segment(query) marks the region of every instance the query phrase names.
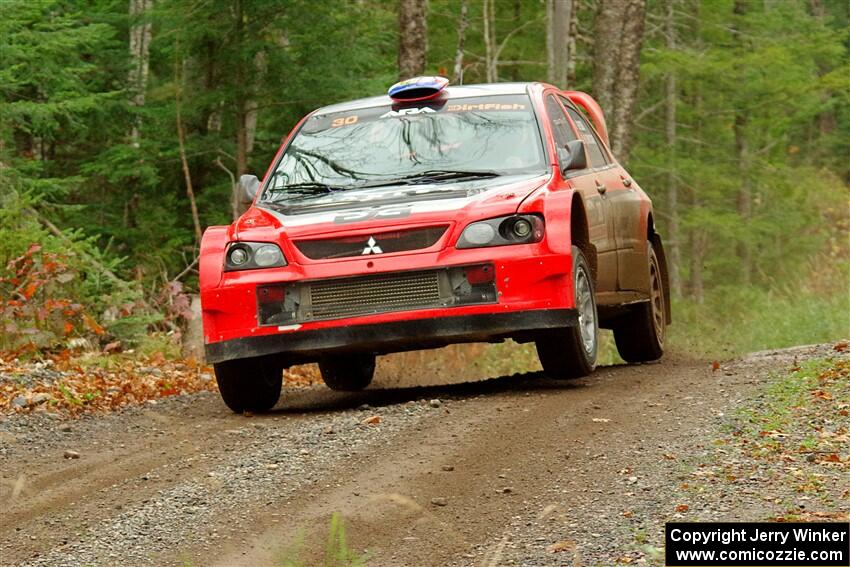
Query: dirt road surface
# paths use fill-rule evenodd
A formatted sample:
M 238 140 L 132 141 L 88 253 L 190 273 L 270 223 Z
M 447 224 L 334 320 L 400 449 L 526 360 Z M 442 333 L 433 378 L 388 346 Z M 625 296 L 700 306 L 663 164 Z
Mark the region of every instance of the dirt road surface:
M 358 554 L 368 550 L 369 565 L 612 565 L 626 552 L 659 540 L 665 519 L 734 519 L 755 513 L 730 504 L 715 510 L 677 510 L 676 491 L 688 456 L 704 451 L 727 413 L 740 405 L 775 369 L 786 370 L 797 360 L 818 354 L 824 347 L 801 347 L 794 350 L 755 354 L 712 369 L 710 362 L 669 356 L 656 365 L 602 367 L 588 379 L 571 382 L 552 381 L 536 373 L 502 377 L 475 383 L 394 389 L 373 388 L 358 394 L 334 393 L 323 387 L 287 391 L 270 414 L 247 417 L 230 414 L 215 394 L 183 396 L 110 415 L 67 421 L 43 415 L 13 416 L 0 423 L 0 565 L 282 565 L 285 556 L 309 565 L 321 563 L 330 516 L 337 511 L 345 521 L 349 546 Z M 652 561 L 643 551 L 638 562 Z

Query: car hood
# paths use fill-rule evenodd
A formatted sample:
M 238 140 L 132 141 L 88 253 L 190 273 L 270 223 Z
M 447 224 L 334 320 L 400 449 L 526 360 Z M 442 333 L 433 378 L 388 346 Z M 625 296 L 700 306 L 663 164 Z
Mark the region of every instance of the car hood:
M 346 231 L 372 230 L 410 225 L 462 222 L 513 213 L 525 198 L 548 181 L 550 173 L 501 176 L 488 179 L 384 187 L 333 193 L 289 206 L 281 206 L 269 203 L 259 203 L 252 207 L 232 225 L 234 240 L 274 240 L 283 233 L 290 238 L 310 237 Z

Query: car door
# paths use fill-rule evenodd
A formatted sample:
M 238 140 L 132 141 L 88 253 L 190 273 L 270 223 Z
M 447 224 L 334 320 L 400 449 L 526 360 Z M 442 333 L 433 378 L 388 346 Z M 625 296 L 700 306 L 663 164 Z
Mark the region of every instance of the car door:
M 617 276 L 615 289 L 620 290 L 634 289 L 633 278 L 624 280 L 622 276 L 624 271 L 624 251 L 632 251 L 637 245 L 635 238 L 639 232 L 640 206 L 640 196 L 633 186 L 633 182 L 623 168 L 618 164 L 584 115 L 567 100 L 563 100 L 567 111 L 588 146 L 589 156 L 600 164 L 596 169 L 597 178 L 603 189 L 607 204 L 610 235 L 617 258 Z
M 565 181 L 581 194 L 584 202 L 588 219 L 589 237 L 597 252 L 597 277 L 596 286 L 597 292 L 616 291 L 617 254 L 615 242 L 612 237 L 608 207 L 604 186 L 598 175 L 591 151 L 588 147 L 588 169 L 568 172 L 564 175 Z M 569 141 L 580 139 L 574 125 L 569 119 L 563 106 L 554 95 L 548 95 L 544 101 L 557 148 L 564 148 Z

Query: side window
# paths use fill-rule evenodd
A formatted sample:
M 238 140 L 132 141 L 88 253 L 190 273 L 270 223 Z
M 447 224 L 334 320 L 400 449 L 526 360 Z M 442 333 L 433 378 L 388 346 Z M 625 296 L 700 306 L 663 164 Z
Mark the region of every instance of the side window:
M 590 161 L 592 166 L 596 167 L 604 165 L 608 163 L 601 143 L 593 130 L 581 114 L 567 105 L 567 111 L 572 119 L 575 123 L 581 137 L 586 145 Z
M 561 106 L 554 96 L 549 95 L 546 99 L 545 103 L 546 109 L 553 131 L 554 139 L 560 151 L 569 141 L 577 140 L 577 138 Z
M 567 143 L 578 139 L 562 107 L 555 97 L 550 95 L 546 98 L 545 105 L 547 113 L 552 127 L 554 139 L 557 147 L 557 151 L 559 162 L 563 163 L 566 156 L 566 152 L 565 147 Z

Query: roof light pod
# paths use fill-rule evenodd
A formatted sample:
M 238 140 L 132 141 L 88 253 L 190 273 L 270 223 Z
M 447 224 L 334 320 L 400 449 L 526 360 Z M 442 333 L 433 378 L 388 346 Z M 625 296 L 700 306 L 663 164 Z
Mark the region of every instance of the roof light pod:
M 390 87 L 387 94 L 393 99 L 399 101 L 417 101 L 430 99 L 439 95 L 446 87 L 450 83 L 447 78 L 439 76 L 428 76 L 424 77 L 417 77 L 398 82 Z

